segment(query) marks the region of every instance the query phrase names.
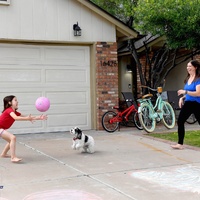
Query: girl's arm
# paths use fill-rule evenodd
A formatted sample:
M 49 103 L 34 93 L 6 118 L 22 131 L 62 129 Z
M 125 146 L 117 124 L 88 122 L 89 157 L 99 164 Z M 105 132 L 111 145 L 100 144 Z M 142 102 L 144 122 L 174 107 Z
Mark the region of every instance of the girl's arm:
M 43 114 L 39 116 L 32 116 L 34 120 L 47 120 L 47 115 L 43 115 Z
M 22 115 L 18 116 L 13 112 L 11 112 L 10 115 L 14 120 L 19 121 L 29 121 L 33 122 L 35 120 L 46 120 L 47 118 L 47 116 L 45 115 L 36 116 L 32 116 L 31 114 L 27 116 Z

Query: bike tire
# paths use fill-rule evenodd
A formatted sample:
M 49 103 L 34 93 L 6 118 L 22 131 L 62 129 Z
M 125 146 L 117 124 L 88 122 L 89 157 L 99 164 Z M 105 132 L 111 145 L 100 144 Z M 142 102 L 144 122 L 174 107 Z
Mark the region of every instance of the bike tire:
M 108 132 L 114 132 L 118 129 L 119 125 L 119 122 L 116 122 L 110 123 L 110 119 L 111 119 L 117 116 L 117 115 L 118 114 L 113 111 L 107 111 L 102 117 L 102 126 L 104 129 L 105 130 Z
M 189 124 L 193 124 L 197 122 L 197 120 L 194 114 L 189 115 L 191 116 L 185 121 Z
M 146 132 L 150 133 L 154 131 L 156 126 L 156 121 L 155 119 L 151 117 L 153 115 L 154 111 L 148 103 L 142 103 L 139 108 L 138 111 L 139 119 L 141 124 Z
M 133 120 L 135 125 L 138 130 L 143 130 L 143 126 L 142 125 L 140 122 L 140 121 L 139 117 L 138 112 L 135 112 L 133 116 Z
M 169 129 L 173 128 L 175 125 L 175 124 L 176 118 L 175 120 L 175 115 L 174 111 L 172 107 L 168 102 L 164 101 L 163 100 L 162 108 L 163 116 L 162 121 L 165 127 Z

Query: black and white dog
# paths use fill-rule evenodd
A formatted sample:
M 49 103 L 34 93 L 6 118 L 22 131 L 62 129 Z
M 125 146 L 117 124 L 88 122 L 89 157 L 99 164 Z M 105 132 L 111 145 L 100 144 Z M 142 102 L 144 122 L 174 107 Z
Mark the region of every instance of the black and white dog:
M 79 150 L 79 148 L 82 152 L 93 153 L 95 152 L 94 147 L 94 143 L 95 145 L 93 137 L 88 135 L 85 135 L 80 128 L 76 127 L 70 130 L 70 133 L 75 136 L 73 139 L 72 149 L 77 150 Z

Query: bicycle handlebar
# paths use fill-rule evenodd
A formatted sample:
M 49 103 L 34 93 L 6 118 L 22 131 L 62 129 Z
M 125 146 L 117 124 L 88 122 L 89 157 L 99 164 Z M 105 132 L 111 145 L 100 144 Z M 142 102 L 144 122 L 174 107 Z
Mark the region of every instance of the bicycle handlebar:
M 150 88 L 149 86 L 140 85 L 142 86 L 140 87 L 147 88 L 153 91 L 157 91 L 157 89 Z
M 154 89 L 148 86 L 141 85 L 141 87 L 150 89 L 152 91 L 157 91 L 158 93 L 162 93 L 162 87 L 157 87 L 157 89 Z

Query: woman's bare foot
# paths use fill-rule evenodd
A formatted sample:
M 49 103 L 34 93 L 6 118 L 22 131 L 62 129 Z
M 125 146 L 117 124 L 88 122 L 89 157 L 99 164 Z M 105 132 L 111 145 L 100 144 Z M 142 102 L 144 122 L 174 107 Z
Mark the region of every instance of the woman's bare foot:
M 12 157 L 8 154 L 3 155 L 5 154 L 1 154 L 1 156 L 0 157 L 5 158 L 9 158 Z
M 11 162 L 16 163 L 21 161 L 23 159 L 15 157 L 13 158 L 11 158 Z
M 170 146 L 174 149 L 178 149 L 180 150 L 184 149 L 183 145 L 179 144 L 175 144 L 177 145 L 172 145 Z

